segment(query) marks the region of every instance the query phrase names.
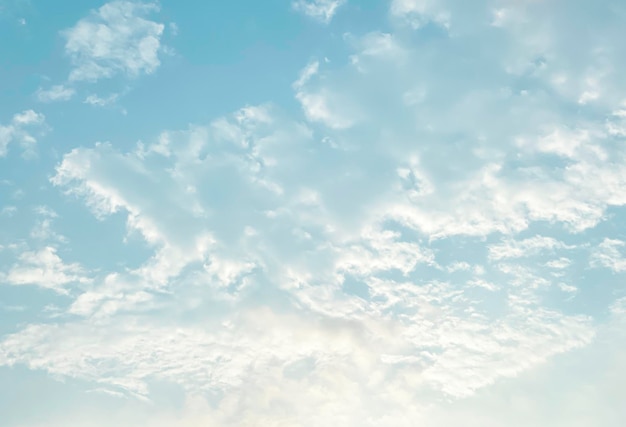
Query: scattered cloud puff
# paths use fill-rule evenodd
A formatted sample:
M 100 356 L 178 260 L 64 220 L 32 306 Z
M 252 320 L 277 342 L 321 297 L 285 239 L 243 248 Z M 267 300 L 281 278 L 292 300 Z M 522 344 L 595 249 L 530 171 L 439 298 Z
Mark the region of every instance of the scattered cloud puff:
M 337 11 L 339 7 L 343 5 L 348 0 L 297 0 L 292 3 L 292 7 L 296 10 L 310 17 L 325 23 L 329 23 Z
M 66 41 L 65 52 L 73 65 L 67 80 L 64 84 L 54 85 L 47 89 L 39 88 L 34 95 L 41 102 L 46 103 L 71 100 L 76 93 L 77 84 L 83 82 L 94 83 L 102 79 L 108 79 L 119 75 L 130 78 L 134 78 L 144 74 L 152 74 L 160 65 L 160 54 L 167 51 L 166 47 L 162 46 L 161 39 L 165 26 L 161 23 L 148 19 L 151 15 L 159 11 L 158 3 L 116 0 L 105 4 L 96 10 L 92 10 L 90 15 L 80 20 L 72 27 L 61 32 Z M 120 96 L 118 92 L 105 97 L 91 94 L 85 98 L 84 103 L 100 107 L 114 104 Z M 171 30 L 174 34 L 177 30 L 175 23 L 170 23 Z
M 8 283 L 14 285 L 35 285 L 53 290 L 60 293 L 67 293 L 65 286 L 72 283 L 88 283 L 89 279 L 83 275 L 82 269 L 76 264 L 64 264 L 62 260 L 57 254 L 55 248 L 47 246 L 37 251 L 28 251 L 19 255 L 18 262 L 1 278 Z
M 591 258 L 591 266 L 608 268 L 617 273 L 626 271 L 626 257 L 623 253 L 626 246 L 626 242 L 616 239 L 605 238 L 592 253 Z
M 102 107 L 110 105 L 115 103 L 119 99 L 119 94 L 115 93 L 105 97 L 101 97 L 95 94 L 90 95 L 85 98 L 84 103 L 94 106 Z
M 7 155 L 9 144 L 16 142 L 20 145 L 25 155 L 33 155 L 37 141 L 33 134 L 42 133 L 45 129 L 45 116 L 32 110 L 26 110 L 21 113 L 15 114 L 8 125 L 0 125 L 0 158 Z
M 157 4 L 125 1 L 113 1 L 92 12 L 90 16 L 81 20 L 73 27 L 63 32 L 66 38 L 65 51 L 72 61 L 74 67 L 69 76 L 69 81 L 95 81 L 121 74 L 133 77 L 143 74 L 153 73 L 160 65 L 159 54 L 161 47 L 161 38 L 164 28 L 163 24 L 149 20 L 147 16 L 158 10 Z
M 401 19 L 415 29 L 417 29 L 432 22 L 445 28 L 450 28 L 450 13 L 446 7 L 444 1 L 430 0 L 392 0 L 390 9 L 391 15 Z
M 41 102 L 45 102 L 66 101 L 72 98 L 75 93 L 75 89 L 61 85 L 55 85 L 50 88 L 46 90 L 40 89 L 36 92 L 37 99 Z

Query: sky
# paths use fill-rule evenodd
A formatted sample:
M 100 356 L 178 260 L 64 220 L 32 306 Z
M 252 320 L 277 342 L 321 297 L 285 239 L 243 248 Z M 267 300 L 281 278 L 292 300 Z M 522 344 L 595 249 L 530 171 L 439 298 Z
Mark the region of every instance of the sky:
M 621 0 L 273 0 L 192 1 L 0 0 L 0 427 L 246 427 L 452 427 L 620 427 L 626 424 L 623 390 L 626 377 L 626 4 Z

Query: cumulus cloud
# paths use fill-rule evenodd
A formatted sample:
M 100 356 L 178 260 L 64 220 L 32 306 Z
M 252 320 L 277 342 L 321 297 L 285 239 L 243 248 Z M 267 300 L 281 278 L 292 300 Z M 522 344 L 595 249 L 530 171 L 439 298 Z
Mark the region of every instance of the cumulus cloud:
M 125 1 L 120 0 L 107 3 L 81 20 L 73 27 L 63 32 L 66 38 L 65 51 L 72 61 L 74 67 L 69 76 L 69 81 L 94 81 L 120 74 L 133 77 L 154 72 L 160 65 L 161 38 L 165 25 L 146 18 L 158 8 L 156 4 Z

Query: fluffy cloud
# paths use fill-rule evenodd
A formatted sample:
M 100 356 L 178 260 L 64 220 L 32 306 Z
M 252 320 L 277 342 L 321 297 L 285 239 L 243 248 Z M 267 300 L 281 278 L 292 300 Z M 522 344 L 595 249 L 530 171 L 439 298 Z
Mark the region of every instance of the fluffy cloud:
M 120 0 L 105 4 L 88 17 L 81 20 L 73 27 L 65 31 L 66 42 L 65 49 L 66 53 L 71 59 L 74 67 L 69 76 L 69 81 L 94 81 L 120 74 L 132 77 L 153 72 L 160 66 L 159 54 L 161 47 L 160 39 L 165 25 L 146 19 L 149 14 L 159 9 L 155 4 L 124 1 Z

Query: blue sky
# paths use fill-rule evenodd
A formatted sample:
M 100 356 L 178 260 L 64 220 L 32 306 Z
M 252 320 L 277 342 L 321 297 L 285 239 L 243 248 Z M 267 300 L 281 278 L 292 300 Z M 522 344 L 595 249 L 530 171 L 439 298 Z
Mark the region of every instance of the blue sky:
M 626 6 L 621 1 L 507 0 L 287 0 L 212 2 L 69 1 L 0 0 L 0 311 L 0 425 L 8 427 L 205 426 L 556 426 L 624 426 L 626 415 L 620 397 L 626 376 L 626 79 Z

